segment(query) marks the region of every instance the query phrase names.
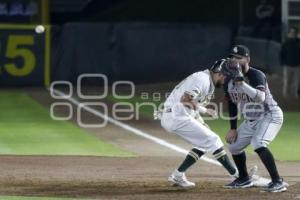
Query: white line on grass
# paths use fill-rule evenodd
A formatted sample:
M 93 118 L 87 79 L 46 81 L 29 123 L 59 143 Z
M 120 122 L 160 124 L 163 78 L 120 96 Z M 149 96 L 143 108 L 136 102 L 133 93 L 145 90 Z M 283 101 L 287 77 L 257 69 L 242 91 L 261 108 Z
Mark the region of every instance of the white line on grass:
M 143 137 L 152 141 L 162 146 L 166 147 L 175 151 L 182 154 L 187 155 L 188 151 L 182 148 L 177 146 L 157 137 L 151 135 L 145 132 L 131 126 L 119 121 L 112 118 L 106 115 L 105 115 L 99 111 L 88 106 L 80 104 L 80 102 L 74 98 L 70 97 L 65 99 L 69 101 L 75 105 L 78 106 L 80 105 L 83 109 L 115 125 L 135 134 L 136 135 Z M 202 155 L 201 159 L 209 163 L 219 166 L 221 166 L 222 165 L 218 162 L 212 159 Z M 53 92 L 62 97 L 67 97 L 67 94 L 55 89 L 52 87 Z

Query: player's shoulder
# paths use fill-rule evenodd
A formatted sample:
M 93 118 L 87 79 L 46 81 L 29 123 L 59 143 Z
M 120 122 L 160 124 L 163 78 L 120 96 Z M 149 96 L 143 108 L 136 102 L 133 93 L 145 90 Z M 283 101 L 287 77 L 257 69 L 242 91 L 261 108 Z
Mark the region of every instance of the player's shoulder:
M 265 87 L 266 82 L 267 84 L 267 79 L 265 74 L 261 71 L 257 69 L 251 67 L 247 73 L 247 76 L 246 77 L 248 78 L 249 82 L 250 85 L 255 88 L 260 87 L 266 88 Z
M 265 79 L 266 77 L 266 75 L 260 70 L 253 67 L 250 67 L 248 72 L 247 73 L 247 77 L 250 79 L 262 78 Z
M 192 74 L 191 77 L 194 79 L 198 79 L 207 80 L 205 79 L 209 80 L 210 79 L 210 75 L 209 70 L 205 70 L 203 71 L 199 71 Z

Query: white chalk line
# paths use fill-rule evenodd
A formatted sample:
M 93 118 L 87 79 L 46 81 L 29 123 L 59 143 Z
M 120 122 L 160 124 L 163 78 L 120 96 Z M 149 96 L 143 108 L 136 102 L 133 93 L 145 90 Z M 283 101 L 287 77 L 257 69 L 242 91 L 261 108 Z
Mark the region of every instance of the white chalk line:
M 187 155 L 189 151 L 166 141 L 157 137 L 150 135 L 150 134 L 119 121 L 112 118 L 106 115 L 105 115 L 99 111 L 88 106 L 83 104 L 74 98 L 72 97 L 68 97 L 70 98 L 64 98 L 67 100 L 74 104 L 74 105 L 79 106 L 83 109 L 111 123 L 134 134 L 150 140 L 155 143 L 170 149 L 182 154 Z M 206 156 L 202 156 L 201 159 L 206 162 L 219 166 L 221 166 L 221 164 L 215 160 L 212 159 Z M 66 94 L 61 91 L 51 88 L 52 92 L 53 92 L 62 97 L 67 97 L 67 94 Z M 50 90 L 49 87 L 48 90 Z

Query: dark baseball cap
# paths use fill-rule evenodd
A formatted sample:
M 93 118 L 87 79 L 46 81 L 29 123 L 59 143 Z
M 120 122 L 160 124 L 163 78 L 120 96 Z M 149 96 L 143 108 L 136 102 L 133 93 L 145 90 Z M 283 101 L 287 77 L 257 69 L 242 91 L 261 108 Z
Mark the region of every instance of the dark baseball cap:
M 249 48 L 243 45 L 235 45 L 230 51 L 229 57 L 237 57 L 239 58 L 246 57 L 250 56 L 250 52 Z

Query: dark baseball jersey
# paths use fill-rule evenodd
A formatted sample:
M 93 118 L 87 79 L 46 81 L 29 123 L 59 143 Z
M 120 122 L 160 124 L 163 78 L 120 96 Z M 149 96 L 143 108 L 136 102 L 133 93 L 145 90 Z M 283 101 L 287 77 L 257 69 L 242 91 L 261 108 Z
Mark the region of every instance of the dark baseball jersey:
M 245 80 L 250 86 L 254 88 L 265 92 L 265 100 L 262 102 L 255 102 L 255 100 L 250 98 L 243 90 L 240 85 L 236 85 L 232 80 L 227 80 L 224 85 L 225 95 L 232 103 L 238 106 L 238 110 L 242 113 L 245 119 L 253 120 L 258 119 L 266 112 L 271 110 L 277 106 L 277 102 L 273 98 L 271 93 L 269 89 L 265 74 L 261 71 L 257 69 L 250 67 L 248 71 L 245 75 Z M 229 109 L 233 109 L 231 104 Z M 235 113 L 231 110 L 230 114 Z

